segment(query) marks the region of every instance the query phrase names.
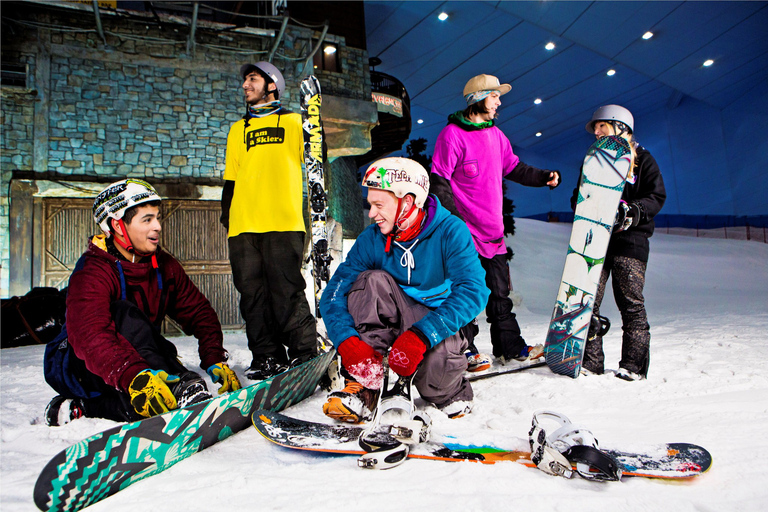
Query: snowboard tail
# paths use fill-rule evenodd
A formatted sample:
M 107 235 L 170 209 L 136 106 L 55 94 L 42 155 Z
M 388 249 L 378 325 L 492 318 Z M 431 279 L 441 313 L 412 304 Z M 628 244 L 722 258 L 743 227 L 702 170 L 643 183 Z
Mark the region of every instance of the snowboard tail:
M 545 343 L 545 353 L 546 363 L 553 372 L 575 378 L 579 376 L 594 304 L 594 300 L 608 247 L 618 206 L 632 161 L 630 148 L 624 139 L 617 137 L 601 137 L 589 148 L 583 164 L 573 225 L 563 273 Z
M 363 427 L 350 426 L 338 424 L 333 425 L 299 420 L 271 411 L 258 410 L 253 413 L 253 424 L 260 434 L 268 440 L 282 447 L 331 454 L 361 456 L 364 452 L 357 441 L 364 431 Z M 645 453 L 633 453 L 611 450 L 605 450 L 621 464 L 624 476 L 670 479 L 682 479 L 694 477 L 708 470 L 712 463 L 711 454 L 702 447 L 685 443 L 673 443 L 649 448 Z M 490 464 L 507 461 L 513 461 L 533 468 L 537 467 L 531 460 L 529 451 L 506 450 L 498 447 L 472 444 L 451 438 L 441 443 L 427 442 L 412 446 L 407 458 L 456 462 L 469 461 Z
M 252 411 L 258 409 L 281 410 L 302 400 L 313 394 L 319 380 L 335 355 L 335 351 L 331 351 L 278 375 L 234 392 L 219 396 L 185 408 L 173 410 L 161 415 L 113 427 L 73 445 L 56 455 L 45 467 L 38 478 L 34 490 L 34 503 L 42 511 L 77 511 L 116 493 L 135 482 L 163 471 L 178 462 L 248 427 Z

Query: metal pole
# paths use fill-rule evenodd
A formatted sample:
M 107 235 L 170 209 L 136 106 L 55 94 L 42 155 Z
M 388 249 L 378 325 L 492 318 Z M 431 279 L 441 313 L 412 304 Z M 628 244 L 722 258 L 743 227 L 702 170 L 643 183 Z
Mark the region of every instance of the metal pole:
M 194 55 L 195 47 L 195 38 L 196 26 L 199 8 L 199 2 L 194 2 L 193 9 L 190 31 L 187 42 L 187 54 Z
M 103 42 L 106 47 L 107 43 L 100 18 L 100 13 L 97 0 L 93 0 L 92 4 L 95 16 L 97 31 Z
M 276 52 L 279 47 L 285 32 L 288 22 L 289 18 L 287 15 L 283 17 L 283 21 L 279 33 L 276 38 L 275 42 L 268 56 L 268 61 L 271 63 Z
M 330 22 L 326 21 L 321 34 L 317 45 L 313 49 L 308 56 L 302 71 L 299 76 L 300 79 L 305 76 L 312 73 L 308 73 L 308 70 L 312 64 L 314 56 L 323 43 L 329 27 L 329 23 Z

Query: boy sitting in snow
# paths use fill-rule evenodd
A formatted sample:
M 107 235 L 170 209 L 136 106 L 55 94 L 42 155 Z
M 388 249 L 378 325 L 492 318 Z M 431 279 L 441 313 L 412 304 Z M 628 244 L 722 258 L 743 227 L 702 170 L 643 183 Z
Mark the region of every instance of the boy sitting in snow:
M 330 337 L 338 349 L 344 370 L 352 377 L 342 391 L 331 393 L 324 407 L 325 414 L 335 419 L 356 423 L 370 419 L 383 381 L 383 355 L 388 353 L 389 368 L 403 377 L 415 374 L 414 383 L 420 395 L 451 417 L 459 417 L 471 411 L 473 394 L 469 381 L 465 378 L 467 338 L 460 330 L 481 312 L 489 296 L 484 279 L 485 275 L 466 225 L 442 207 L 435 196 L 429 196 L 429 178 L 424 168 L 416 162 L 405 158 L 384 158 L 372 164 L 365 174 L 362 185 L 368 189 L 369 217 L 375 221 L 359 236 L 345 261 L 337 269 L 322 296 L 320 307 Z
M 204 381 L 199 375 L 187 369 L 178 361 L 176 347 L 158 332 L 166 314 L 199 340 L 199 354 L 204 368 L 214 381 L 222 384 L 218 393 L 237 390 L 240 386 L 237 376 L 225 363 L 228 356 L 222 345 L 223 338 L 220 323 L 210 303 L 191 281 L 177 261 L 159 248 L 160 222 L 160 197 L 152 186 L 142 180 L 128 179 L 111 184 L 98 195 L 93 205 L 94 219 L 105 233 L 92 238 L 86 251 L 78 261 L 69 282 L 65 325 L 59 337 L 47 346 L 45 360 L 46 381 L 59 393 L 47 406 L 45 416 L 47 425 L 58 426 L 83 416 L 108 418 L 118 421 L 133 421 L 210 398 Z

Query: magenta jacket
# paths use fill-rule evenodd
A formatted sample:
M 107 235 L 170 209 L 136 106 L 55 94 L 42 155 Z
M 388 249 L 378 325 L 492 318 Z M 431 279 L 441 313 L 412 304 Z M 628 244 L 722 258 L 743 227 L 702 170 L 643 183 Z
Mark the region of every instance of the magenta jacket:
M 502 196 L 502 181 L 504 177 L 526 186 L 544 186 L 549 180 L 549 173 L 520 163 L 519 158 L 514 154 L 508 138 L 492 123 L 486 123 L 485 127 L 466 121 L 460 111 L 449 116 L 449 123 L 441 132 L 436 142 L 432 163 L 432 173 L 449 180 L 456 208 L 469 227 L 476 247 L 481 256 L 488 258 L 507 252 L 503 237 Z M 438 193 L 441 202 L 446 202 Z
M 126 392 L 131 381 L 140 371 L 149 368 L 148 364 L 125 338 L 117 332 L 110 310 L 111 303 L 122 298 L 123 285 L 126 291 L 126 299 L 139 307 L 155 326 L 159 326 L 166 315 L 175 320 L 188 335 L 194 335 L 199 341 L 199 353 L 202 369 L 226 360 L 221 326 L 216 313 L 207 299 L 190 280 L 179 263 L 170 255 L 158 249 L 156 255 L 162 283 L 158 281 L 158 270 L 152 268 L 151 262 L 135 263 L 117 259 L 106 251 L 104 235 L 97 235 L 89 243 L 89 247 L 78 262 L 70 279 L 67 298 L 66 321 L 69 342 L 77 357 L 83 360 L 88 370 L 102 378 L 107 384 Z M 120 266 L 125 283 L 121 283 Z

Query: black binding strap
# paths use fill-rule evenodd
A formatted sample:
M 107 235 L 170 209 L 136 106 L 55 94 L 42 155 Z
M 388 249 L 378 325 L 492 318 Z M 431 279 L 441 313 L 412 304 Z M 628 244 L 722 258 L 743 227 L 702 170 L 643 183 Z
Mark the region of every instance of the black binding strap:
M 586 479 L 604 481 L 616 481 L 620 480 L 622 473 L 621 465 L 613 457 L 598 449 L 591 446 L 581 445 L 573 445 L 562 454 L 572 463 L 576 463 L 578 473 Z M 579 467 L 580 463 L 588 467 Z

